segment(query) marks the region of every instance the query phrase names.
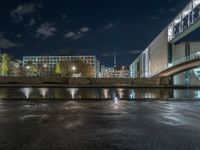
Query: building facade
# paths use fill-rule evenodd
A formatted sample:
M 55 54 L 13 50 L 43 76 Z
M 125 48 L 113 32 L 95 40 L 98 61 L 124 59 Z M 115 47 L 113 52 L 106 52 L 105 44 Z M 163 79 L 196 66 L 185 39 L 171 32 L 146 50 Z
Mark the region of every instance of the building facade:
M 100 69 L 101 71 L 100 65 L 100 61 L 98 59 L 96 62 L 96 77 L 99 78 L 101 77 L 101 72 Z
M 103 64 L 101 67 L 101 78 L 128 78 L 130 77 L 129 72 L 129 70 L 128 70 L 124 67 L 116 69 L 113 67 L 105 67 Z
M 102 65 L 101 68 L 101 76 L 100 74 L 101 78 L 110 78 L 114 71 L 114 67 L 107 67 L 104 65 Z
M 97 73 L 99 70 L 99 66 L 96 65 L 100 63 L 101 62 L 97 63 L 98 61 L 96 57 L 97 56 L 24 56 L 23 59 L 23 66 L 25 70 L 29 62 L 30 62 L 36 66 L 36 69 L 39 65 L 40 66 L 44 67 L 47 71 L 48 75 L 53 75 L 55 70 L 56 64 L 57 64 L 63 61 L 64 62 L 72 62 L 76 60 L 81 60 L 86 63 L 90 65 L 92 68 L 94 72 L 94 77 L 96 77 Z
M 184 37 L 185 37 L 200 27 L 200 0 L 193 0 L 189 2 L 189 3 L 161 32 L 141 53 L 137 56 L 129 67 L 130 71 L 130 76 L 133 78 L 150 78 L 155 76 L 169 68 L 178 64 L 182 59 L 189 60 L 191 55 L 195 54 L 200 53 L 200 41 L 194 41 L 184 42 Z M 195 71 L 193 67 L 189 70 L 183 72 L 179 74 L 172 75 L 174 85 L 175 84 L 191 84 L 195 83 L 196 84 L 198 80 L 197 76 L 199 76 L 200 69 L 196 68 Z

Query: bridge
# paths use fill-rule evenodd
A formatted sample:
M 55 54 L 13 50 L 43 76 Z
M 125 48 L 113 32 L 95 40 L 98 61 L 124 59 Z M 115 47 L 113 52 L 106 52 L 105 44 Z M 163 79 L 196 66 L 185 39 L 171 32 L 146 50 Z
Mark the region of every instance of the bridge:
M 153 77 L 154 76 L 162 77 L 165 76 L 173 76 L 182 72 L 195 68 L 200 66 L 200 52 L 196 52 L 198 53 L 195 53 L 189 56 L 181 58 L 181 59 L 176 60 L 171 63 L 169 67 L 167 67 L 163 70 L 159 72 L 154 73 Z
M 130 73 L 132 78 L 149 78 L 157 76 L 175 76 L 180 73 L 200 66 L 200 41 L 193 41 L 181 42 L 182 39 L 193 32 L 200 27 L 200 0 L 191 0 L 189 4 L 172 20 L 169 24 L 147 47 L 133 62 L 130 66 Z
M 181 39 L 196 29 L 200 26 L 200 0 L 192 0 L 175 18 L 170 24 L 168 27 L 168 40 L 170 43 L 174 43 Z

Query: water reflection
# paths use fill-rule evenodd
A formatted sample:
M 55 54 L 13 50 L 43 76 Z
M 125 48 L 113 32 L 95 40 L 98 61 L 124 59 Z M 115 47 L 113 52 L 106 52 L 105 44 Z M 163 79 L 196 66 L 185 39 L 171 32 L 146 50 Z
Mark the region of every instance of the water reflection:
M 70 88 L 66 90 L 70 93 L 72 99 L 75 99 L 75 95 L 78 93 L 79 89 L 77 88 Z
M 130 90 L 129 95 L 130 100 L 131 99 L 136 98 L 136 95 L 135 90 Z
M 118 97 L 115 97 L 114 99 L 114 103 L 117 104 L 118 104 L 118 99 L 119 101 Z
M 55 99 L 63 99 L 67 98 L 72 99 L 79 98 L 88 99 L 92 98 L 103 99 L 113 99 L 113 102 L 116 97 L 119 99 L 132 99 L 153 98 L 177 98 L 175 99 L 182 98 L 191 98 L 200 99 L 200 89 L 169 89 L 165 88 L 161 89 L 151 88 L 138 88 L 134 89 L 124 88 L 66 88 L 34 88 L 27 88 L 23 87 L 25 88 L 0 88 L 0 98 L 22 98 L 26 97 L 27 99 L 31 97 L 32 98 L 39 98 L 48 99 L 46 98 Z
M 104 98 L 108 99 L 109 97 L 109 89 L 103 89 L 103 98 Z
M 39 88 L 40 93 L 44 99 L 45 98 L 46 98 L 47 93 L 49 89 L 47 88 Z
M 119 97 L 119 98 L 123 98 L 124 96 L 124 89 L 120 89 L 122 88 L 118 89 L 117 90 Z
M 200 90 L 196 90 L 198 91 L 195 91 L 195 98 L 200 99 Z
M 29 98 L 31 93 L 32 93 L 33 89 L 31 88 L 22 88 L 21 90 L 23 94 L 24 94 L 27 99 Z

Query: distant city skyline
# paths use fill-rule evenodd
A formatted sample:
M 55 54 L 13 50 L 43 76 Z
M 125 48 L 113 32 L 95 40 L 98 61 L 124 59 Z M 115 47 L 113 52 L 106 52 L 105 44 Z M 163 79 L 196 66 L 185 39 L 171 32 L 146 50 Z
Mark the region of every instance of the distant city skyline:
M 64 53 L 83 55 L 96 55 L 103 65 L 113 66 L 113 60 L 112 56 L 102 56 L 105 54 L 119 53 L 117 61 L 117 65 L 129 65 L 133 59 L 137 54 L 133 54 L 132 51 L 136 51 L 140 49 L 144 49 L 158 34 L 177 14 L 188 2 L 188 0 L 155 0 L 154 2 L 146 0 L 147 1 L 138 1 L 128 0 L 125 2 L 121 0 L 103 0 L 99 1 L 95 0 L 66 0 L 55 1 L 35 0 L 30 1 L 22 0 L 12 0 L 12 3 L 5 0 L 1 0 L 0 11 L 1 20 L 0 29 L 0 50 L 10 53 L 19 58 L 23 56 L 48 54 L 53 55 L 58 55 Z M 127 52 L 131 50 L 131 54 L 122 54 L 123 51 Z

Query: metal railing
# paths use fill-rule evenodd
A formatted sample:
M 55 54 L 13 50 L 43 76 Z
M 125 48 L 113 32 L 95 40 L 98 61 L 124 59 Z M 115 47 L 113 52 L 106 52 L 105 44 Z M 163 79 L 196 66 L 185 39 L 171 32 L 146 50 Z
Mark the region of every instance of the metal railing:
M 190 55 L 182 58 L 174 61 L 172 62 L 172 66 L 171 67 L 185 62 L 193 60 L 198 59 L 200 58 L 200 53 L 194 53 Z
M 175 60 L 170 64 L 161 69 L 158 70 L 152 73 L 151 76 L 152 77 L 156 75 L 165 70 L 177 65 L 190 61 L 198 59 L 200 59 L 200 51 L 199 51 L 197 52 L 196 52 L 188 56 L 181 58 L 177 60 Z

